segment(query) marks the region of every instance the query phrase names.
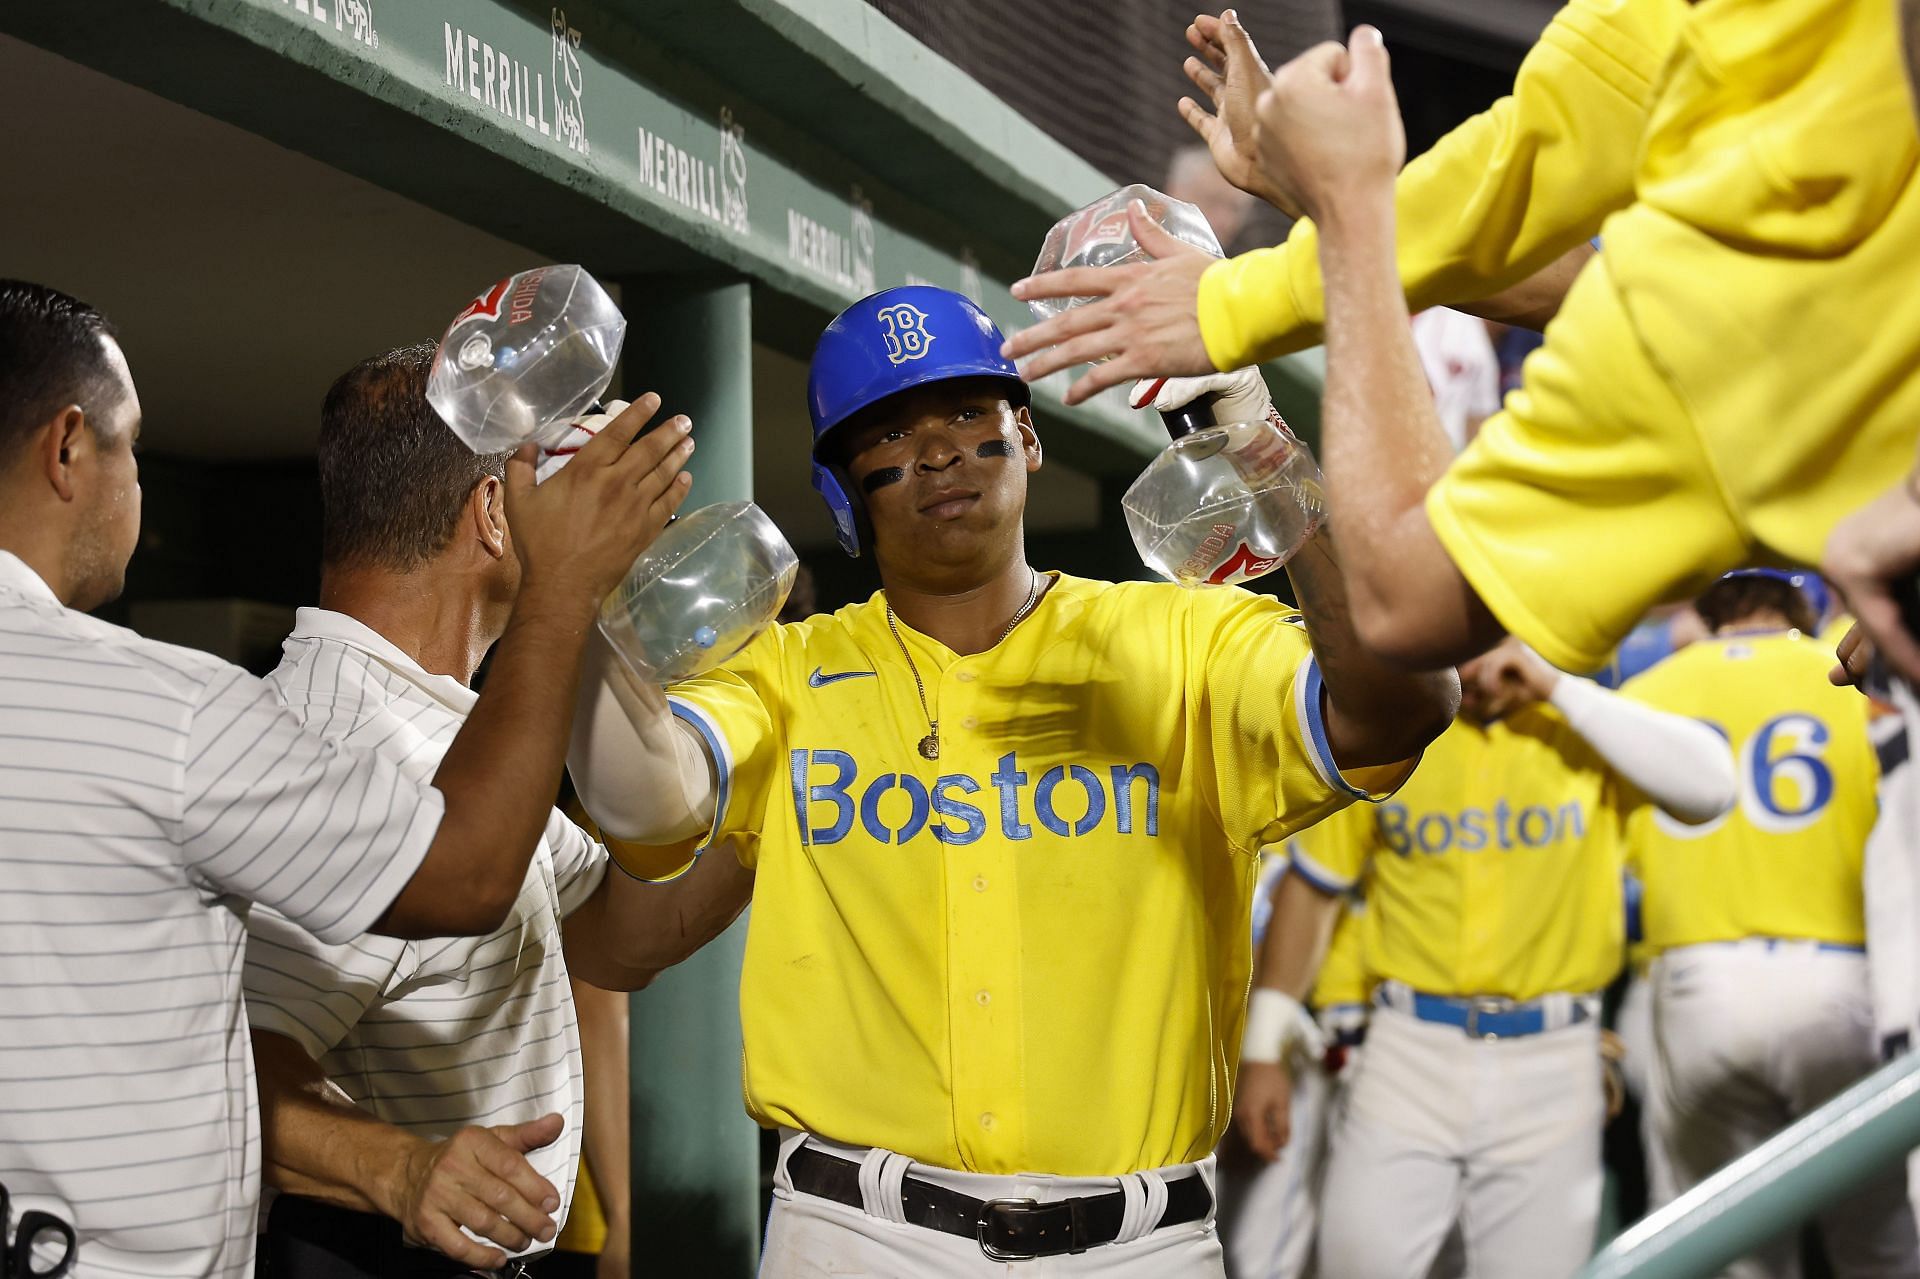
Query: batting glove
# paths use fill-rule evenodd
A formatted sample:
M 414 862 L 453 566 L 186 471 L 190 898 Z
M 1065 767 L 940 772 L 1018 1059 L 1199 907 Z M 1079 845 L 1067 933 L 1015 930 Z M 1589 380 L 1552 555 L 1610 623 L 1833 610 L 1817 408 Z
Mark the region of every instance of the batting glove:
M 577 452 L 614 418 L 629 408 L 629 401 L 613 400 L 601 406 L 601 411 L 576 420 L 563 438 L 553 445 L 541 447 L 536 470 L 536 482 L 542 482 L 565 466 Z
M 1273 405 L 1266 383 L 1257 368 L 1247 367 L 1230 372 L 1191 377 L 1141 379 L 1130 388 L 1129 401 L 1133 408 L 1169 412 L 1185 406 L 1202 395 L 1211 393 L 1217 396 L 1212 412 L 1215 423 L 1221 425 L 1245 422 L 1270 421 L 1292 434 Z

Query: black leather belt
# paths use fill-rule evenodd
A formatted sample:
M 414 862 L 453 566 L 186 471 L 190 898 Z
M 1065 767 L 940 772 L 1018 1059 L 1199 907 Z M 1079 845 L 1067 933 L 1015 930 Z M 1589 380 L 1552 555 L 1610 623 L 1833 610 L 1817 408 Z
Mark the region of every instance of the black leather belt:
M 1018 1261 L 1075 1253 L 1113 1242 L 1120 1233 L 1127 1197 L 1119 1191 L 1047 1202 L 1016 1198 L 984 1200 L 909 1176 L 903 1179 L 900 1191 L 905 1220 L 913 1225 L 975 1240 L 987 1257 L 999 1261 Z M 794 1190 L 862 1209 L 859 1163 L 804 1144 L 791 1153 L 786 1166 Z M 1203 1178 L 1196 1174 L 1167 1183 L 1167 1205 L 1153 1229 L 1201 1220 L 1211 1211 L 1214 1199 Z

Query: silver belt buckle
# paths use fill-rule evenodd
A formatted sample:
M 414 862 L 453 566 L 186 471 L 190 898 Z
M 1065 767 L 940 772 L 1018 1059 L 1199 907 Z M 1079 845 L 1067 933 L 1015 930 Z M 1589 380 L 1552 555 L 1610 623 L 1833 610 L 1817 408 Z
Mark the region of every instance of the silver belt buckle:
M 1037 1254 L 999 1251 L 987 1238 L 988 1223 L 995 1211 L 1001 1208 L 1030 1209 L 1038 1207 L 1038 1201 L 1031 1198 L 998 1198 L 983 1201 L 980 1217 L 976 1224 L 976 1241 L 986 1257 L 997 1262 L 1011 1262 L 1030 1261 L 1036 1259 Z
M 1510 1001 L 1495 997 L 1476 996 L 1469 1000 L 1465 1030 L 1468 1037 L 1491 1041 L 1498 1040 L 1501 1036 L 1495 1032 L 1482 1033 L 1478 1028 L 1479 1020 L 1482 1014 L 1492 1015 L 1511 1010 L 1514 1005 Z

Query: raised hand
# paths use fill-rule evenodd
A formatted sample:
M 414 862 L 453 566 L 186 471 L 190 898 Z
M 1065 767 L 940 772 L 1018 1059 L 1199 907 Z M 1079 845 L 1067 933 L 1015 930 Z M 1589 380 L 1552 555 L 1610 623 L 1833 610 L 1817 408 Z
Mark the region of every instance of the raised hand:
M 1010 359 L 1032 356 L 1020 370 L 1029 383 L 1082 362 L 1102 361 L 1071 385 L 1064 396 L 1066 404 L 1079 404 L 1107 388 L 1144 377 L 1196 375 L 1215 372 L 1199 333 L 1197 301 L 1199 278 L 1218 259 L 1177 239 L 1150 218 L 1138 199 L 1127 207 L 1131 233 L 1153 261 L 1128 266 L 1069 268 L 1028 277 L 1012 285 L 1018 299 L 1097 297 L 1014 335 L 1001 350 Z
M 462 1129 L 443 1141 L 420 1141 L 397 1171 L 382 1210 L 400 1222 L 409 1240 L 432 1247 L 464 1264 L 487 1270 L 505 1264 L 506 1253 L 468 1239 L 461 1226 L 513 1253 L 526 1249 L 535 1241 L 550 1242 L 556 1233 L 552 1214 L 560 1209 L 559 1197 L 552 1184 L 535 1173 L 525 1154 L 553 1143 L 565 1128 L 561 1115 L 551 1114 L 527 1123 Z
M 1894 671 L 1920 684 L 1920 639 L 1910 630 L 1896 592 L 1909 587 L 1920 570 L 1920 490 L 1913 475 L 1902 479 L 1876 500 L 1839 523 L 1829 537 L 1821 566 L 1823 575 L 1839 591 L 1872 646 L 1863 649 L 1860 638 L 1842 643 L 1841 664 L 1857 680 L 1876 649 Z
M 1271 81 L 1271 73 L 1232 8 L 1217 16 L 1198 14 L 1185 33 L 1196 54 L 1186 59 L 1183 70 L 1214 107 L 1211 113 L 1192 97 L 1182 97 L 1177 106 L 1182 117 L 1205 141 L 1221 174 L 1235 186 L 1297 217 L 1301 210 L 1290 205 L 1283 190 L 1268 180 L 1258 161 L 1257 101 Z
M 1345 46 L 1330 42 L 1313 47 L 1280 68 L 1257 101 L 1257 147 L 1261 181 L 1275 190 L 1274 202 L 1323 223 L 1355 200 L 1379 200 L 1390 206 L 1393 183 L 1405 159 L 1405 138 L 1383 40 L 1376 28 L 1361 25 Z

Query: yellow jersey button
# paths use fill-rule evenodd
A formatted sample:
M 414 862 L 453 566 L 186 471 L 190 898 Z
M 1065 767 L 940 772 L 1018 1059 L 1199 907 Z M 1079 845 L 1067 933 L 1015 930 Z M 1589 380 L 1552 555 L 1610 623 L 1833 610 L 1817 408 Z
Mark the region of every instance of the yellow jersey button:
M 990 1131 L 994 1128 L 996 1121 L 995 1116 L 990 1112 L 980 1114 L 979 1123 L 983 1129 Z
M 973 887 L 976 892 L 985 892 L 989 886 L 989 882 L 985 876 L 976 876 L 973 881 Z
M 974 716 L 967 716 L 962 721 L 962 727 L 970 730 L 978 728 L 979 724 L 978 718 Z
M 969 670 L 963 670 L 956 673 L 956 679 L 961 682 L 966 683 L 973 682 L 977 677 L 973 671 Z
M 988 990 L 982 989 L 976 993 L 975 1000 L 980 1006 L 985 1007 L 991 1003 L 991 995 Z

